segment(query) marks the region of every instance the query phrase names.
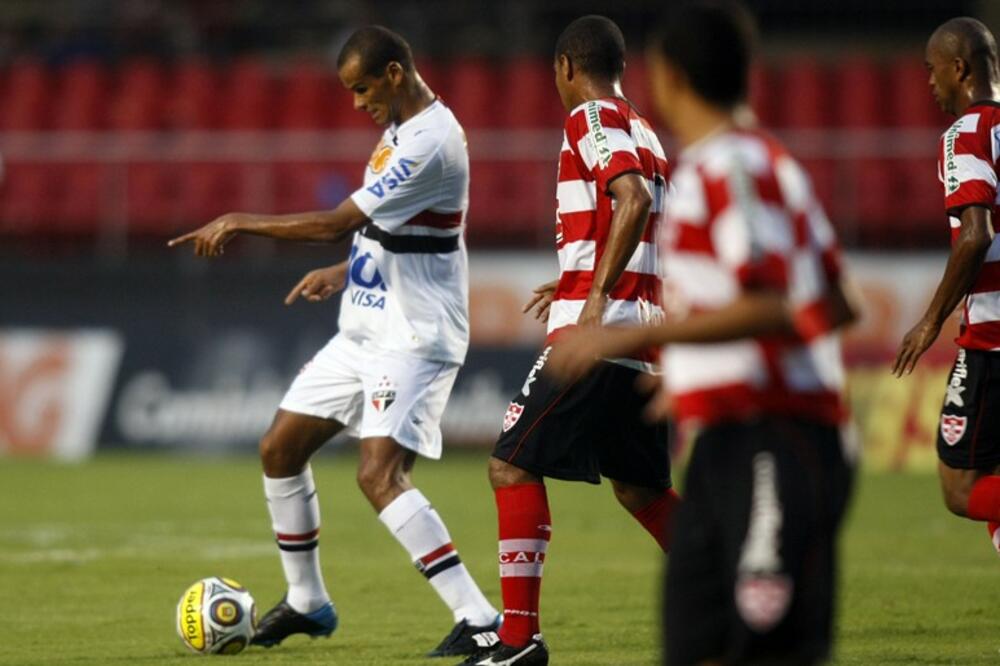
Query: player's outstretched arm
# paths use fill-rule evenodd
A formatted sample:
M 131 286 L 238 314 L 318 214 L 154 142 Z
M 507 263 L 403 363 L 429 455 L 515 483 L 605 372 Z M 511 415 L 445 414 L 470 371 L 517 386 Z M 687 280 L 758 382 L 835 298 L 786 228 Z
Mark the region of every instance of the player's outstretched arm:
M 640 174 L 629 172 L 617 177 L 607 186 L 616 203 L 605 249 L 594 271 L 593 282 L 577 323 L 581 326 L 599 325 L 602 321 L 608 297 L 624 271 L 640 242 L 648 220 L 652 199 L 645 178 Z
M 370 220 L 349 197 L 332 211 L 319 211 L 281 215 L 260 215 L 244 213 L 228 213 L 200 228 L 169 241 L 167 246 L 172 247 L 186 243 L 193 243 L 195 254 L 199 256 L 217 256 L 223 253 L 224 247 L 235 235 L 243 233 L 297 241 L 333 242 L 367 224 Z
M 300 296 L 310 302 L 320 302 L 329 298 L 335 293 L 343 289 L 346 284 L 349 261 L 345 261 L 329 267 L 310 271 L 296 284 L 286 297 L 285 304 L 290 305 L 297 300 Z
M 959 234 L 952 247 L 944 273 L 930 304 L 923 317 L 904 337 L 892 367 L 892 373 L 898 377 L 912 373 L 918 360 L 937 338 L 944 322 L 951 314 L 973 286 L 993 239 L 991 210 L 974 204 L 962 210 L 960 216 L 961 226 Z

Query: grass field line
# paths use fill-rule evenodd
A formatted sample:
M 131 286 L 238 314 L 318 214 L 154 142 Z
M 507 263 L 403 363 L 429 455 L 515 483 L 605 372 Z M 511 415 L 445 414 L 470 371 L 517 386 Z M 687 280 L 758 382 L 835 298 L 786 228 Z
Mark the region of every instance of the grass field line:
M 79 547 L 41 547 L 15 551 L 0 552 L 0 563 L 26 565 L 44 563 L 84 563 L 99 560 L 158 560 L 169 554 L 183 555 L 185 559 L 213 561 L 236 559 L 251 559 L 274 556 L 275 548 L 273 543 L 266 539 L 252 541 L 244 539 L 219 539 L 209 540 L 188 538 L 176 534 L 152 537 L 140 535 L 134 535 L 121 545 L 106 547 L 83 546 Z M 5 541 L 0 538 L 0 546 Z

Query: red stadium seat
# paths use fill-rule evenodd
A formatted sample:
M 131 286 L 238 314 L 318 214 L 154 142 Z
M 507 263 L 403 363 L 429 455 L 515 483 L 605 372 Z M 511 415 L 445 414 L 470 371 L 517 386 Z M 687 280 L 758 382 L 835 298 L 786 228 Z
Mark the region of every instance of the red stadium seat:
M 899 58 L 889 64 L 885 100 L 888 105 L 887 114 L 892 120 L 893 125 L 910 128 L 920 128 L 924 127 L 939 128 L 943 131 L 953 120 L 941 111 L 934 102 L 929 83 L 929 75 L 923 63 L 922 55 L 914 54 L 908 57 Z
M 781 98 L 784 103 L 781 112 L 782 126 L 797 129 L 826 127 L 830 121 L 831 92 L 826 69 L 816 61 L 808 57 L 788 58 L 782 78 L 781 86 L 786 93 Z
M 109 205 L 106 174 L 106 169 L 97 164 L 75 163 L 58 168 L 63 174 L 63 187 L 60 192 L 60 196 L 53 201 L 54 208 L 51 223 L 53 229 L 63 234 L 88 235 L 98 232 L 98 224 L 114 213 Z
M 274 210 L 279 213 L 287 213 L 332 208 L 348 196 L 358 184 L 357 177 L 330 163 L 283 163 L 274 166 Z
M 116 94 L 110 111 L 110 126 L 115 129 L 126 130 L 154 130 L 163 127 L 165 91 L 163 71 L 156 63 L 145 60 L 136 60 L 127 64 L 120 73 Z
M 626 97 L 649 121 L 655 125 L 655 112 L 652 106 L 645 57 L 641 52 L 628 54 L 623 80 L 623 91 Z M 550 90 L 557 95 L 553 82 Z
M 7 72 L 6 93 L 0 106 L 0 130 L 15 131 L 36 130 L 48 127 L 52 107 L 52 79 L 50 71 L 37 61 L 25 59 L 12 63 Z
M 331 127 L 333 115 L 339 111 L 332 108 L 331 71 L 319 62 L 313 61 L 299 61 L 292 66 L 287 77 L 284 94 L 280 106 L 278 122 L 279 127 L 299 130 Z
M 875 127 L 887 124 L 893 119 L 885 113 L 885 84 L 880 66 L 868 57 L 855 56 L 839 63 L 834 71 L 833 102 L 835 124 L 842 127 L 856 128 Z
M 104 66 L 94 61 L 76 61 L 67 65 L 60 74 L 60 81 L 54 102 L 53 119 L 53 128 L 63 130 L 89 130 L 100 129 L 105 125 L 109 83 L 107 72 Z
M 462 58 L 450 63 L 447 89 L 441 93 L 463 127 L 467 129 L 490 128 L 496 126 L 498 121 L 498 108 L 495 101 L 498 90 L 496 72 L 489 62 L 476 58 Z
M 898 218 L 895 182 L 891 159 L 863 159 L 846 166 L 853 177 L 852 187 L 854 194 L 853 199 L 856 203 L 858 221 L 863 232 L 869 232 L 874 227 L 891 228 Z
M 129 233 L 169 235 L 177 231 L 176 220 L 178 205 L 178 175 L 179 167 L 170 163 L 157 163 L 138 163 L 129 165 L 127 177 L 126 204 Z
M 949 229 L 944 212 L 944 200 L 943 187 L 937 177 L 936 162 L 932 159 L 913 158 L 905 160 L 900 160 L 894 163 L 894 173 L 896 180 L 895 214 L 901 229 L 910 235 L 917 235 L 931 243 L 936 239 L 942 244 L 947 243 L 949 238 Z
M 780 101 L 782 97 L 779 78 L 772 64 L 757 63 L 752 67 L 749 85 L 750 104 L 761 126 L 768 128 L 778 127 L 781 122 L 781 110 Z
M 502 93 L 497 96 L 496 103 L 500 111 L 500 126 L 512 128 L 530 128 L 563 127 L 565 113 L 555 87 L 554 71 L 551 64 L 543 59 L 534 57 L 518 57 L 508 62 L 501 73 L 499 89 Z
M 218 95 L 218 84 L 216 73 L 210 65 L 198 60 L 189 60 L 180 64 L 175 71 L 170 91 L 166 98 L 166 125 L 180 129 L 191 129 L 204 130 L 218 127 L 225 100 Z
M 54 203 L 59 199 L 61 191 L 61 173 L 49 165 L 33 163 L 12 163 L 5 165 L 5 178 L 0 190 L 0 232 L 15 234 L 24 234 L 44 232 L 51 223 L 55 212 Z
M 227 72 L 222 95 L 216 97 L 215 103 L 222 105 L 222 121 L 224 128 L 235 130 L 269 129 L 274 127 L 275 111 L 281 102 L 274 80 L 263 63 L 254 59 L 244 59 L 232 65 Z
M 184 166 L 179 172 L 177 200 L 179 221 L 186 225 L 207 223 L 217 216 L 239 209 L 241 181 L 239 167 L 231 164 L 199 163 Z

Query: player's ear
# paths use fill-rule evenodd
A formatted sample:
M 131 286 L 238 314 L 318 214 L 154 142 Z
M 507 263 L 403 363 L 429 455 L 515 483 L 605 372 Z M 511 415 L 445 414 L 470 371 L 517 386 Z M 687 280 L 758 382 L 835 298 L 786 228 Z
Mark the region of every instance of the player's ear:
M 965 59 L 956 57 L 953 62 L 957 80 L 961 82 L 967 79 L 971 74 L 971 66 Z
M 573 77 L 574 71 L 573 64 L 567 55 L 563 54 L 557 55 L 556 64 L 556 68 L 561 78 L 567 81 L 571 81 Z
M 391 61 L 386 67 L 385 74 L 386 76 L 394 87 L 398 87 L 402 84 L 405 74 L 405 70 L 399 62 Z

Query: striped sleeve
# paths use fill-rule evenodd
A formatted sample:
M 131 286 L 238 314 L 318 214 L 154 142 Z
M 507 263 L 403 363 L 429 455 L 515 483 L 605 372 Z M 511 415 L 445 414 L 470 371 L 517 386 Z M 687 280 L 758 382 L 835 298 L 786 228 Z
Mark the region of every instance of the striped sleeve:
M 587 168 L 593 173 L 598 191 L 607 193 L 609 183 L 622 174 L 632 172 L 643 174 L 643 169 L 629 120 L 611 103 L 601 100 L 592 100 L 571 118 L 568 134 L 571 143 Z
M 953 215 L 962 208 L 972 205 L 993 206 L 997 195 L 997 179 L 994 156 L 992 128 L 986 126 L 988 122 L 985 114 L 978 112 L 967 114 L 954 123 L 945 133 L 942 139 L 941 173 L 945 191 L 945 209 Z

